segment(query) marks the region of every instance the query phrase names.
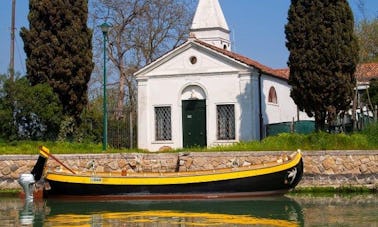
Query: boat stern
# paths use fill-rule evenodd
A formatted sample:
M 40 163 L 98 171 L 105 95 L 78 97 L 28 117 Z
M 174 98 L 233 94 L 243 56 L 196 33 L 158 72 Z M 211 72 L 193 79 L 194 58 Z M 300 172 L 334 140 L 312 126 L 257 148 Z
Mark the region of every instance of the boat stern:
M 44 170 L 48 157 L 49 153 L 49 149 L 43 146 L 39 146 L 39 155 L 38 159 L 31 172 L 27 173 L 21 174 L 18 180 L 18 182 L 21 186 L 25 195 L 25 200 L 29 202 L 33 201 L 34 197 L 33 195 L 36 190 L 35 183 L 41 180 Z

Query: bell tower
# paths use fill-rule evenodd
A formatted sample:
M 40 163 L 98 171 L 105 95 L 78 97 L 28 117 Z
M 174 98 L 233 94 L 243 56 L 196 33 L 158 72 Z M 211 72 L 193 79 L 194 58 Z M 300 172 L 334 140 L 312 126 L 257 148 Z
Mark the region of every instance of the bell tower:
M 231 51 L 230 31 L 218 0 L 199 0 L 199 2 L 195 13 L 190 31 L 196 38 L 205 42 L 223 49 Z

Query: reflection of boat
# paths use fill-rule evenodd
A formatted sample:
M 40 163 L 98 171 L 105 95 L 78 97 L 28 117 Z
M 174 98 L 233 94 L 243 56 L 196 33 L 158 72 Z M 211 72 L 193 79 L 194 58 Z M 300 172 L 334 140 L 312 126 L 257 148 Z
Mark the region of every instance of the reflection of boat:
M 142 224 L 143 222 L 143 226 L 163 226 L 190 226 L 195 224 L 203 226 L 217 226 L 221 225 L 224 226 L 245 225 L 243 226 L 252 225 L 266 226 L 289 227 L 295 227 L 299 226 L 296 222 L 292 221 L 267 218 L 259 218 L 240 215 L 215 214 L 203 213 L 191 213 L 193 212 L 186 213 L 167 210 L 162 211 L 150 211 L 132 212 L 102 213 L 94 215 L 74 215 L 70 214 L 47 218 L 45 222 L 47 225 L 51 224 L 64 226 L 68 224 L 70 226 L 83 226 L 90 223 L 95 225 L 91 226 L 101 226 L 104 224 L 108 224 L 116 222 L 116 225 L 128 224 L 133 223 L 134 226 L 138 226 L 137 223 Z
M 45 195 L 74 196 L 96 196 L 100 195 L 107 196 L 111 195 L 115 198 L 122 197 L 128 199 L 157 198 L 155 199 L 174 198 L 182 199 L 189 198 L 228 198 L 257 196 L 275 194 L 282 194 L 295 187 L 299 182 L 303 173 L 303 166 L 302 157 L 300 152 L 296 152 L 285 159 L 281 159 L 274 162 L 256 166 L 240 167 L 207 171 L 163 173 L 125 173 L 124 171 L 114 172 L 97 172 L 91 171 L 75 172 L 60 162 L 67 171 L 46 171 L 43 179 L 49 183 L 49 190 L 45 190 Z M 50 154 L 47 148 L 41 146 L 40 151 L 40 156 L 31 174 L 23 174 L 19 180 L 27 194 L 32 194 L 27 191 L 34 182 L 34 177 L 37 182 L 41 177 L 47 158 L 52 157 L 58 161 L 55 157 Z M 22 179 L 28 179 L 25 184 Z
M 45 218 L 44 224 L 52 223 L 63 226 L 84 226 L 90 222 L 94 226 L 110 224 L 119 225 L 130 223 L 143 223 L 143 226 L 156 226 L 156 224 L 163 224 L 157 226 L 176 226 L 180 223 L 183 226 L 191 226 L 200 224 L 203 226 L 231 226 L 240 225 L 249 226 L 253 225 L 264 226 L 303 226 L 303 219 L 301 207 L 297 202 L 289 198 L 283 197 L 264 197 L 251 200 L 242 199 L 234 200 L 199 200 L 169 201 L 165 200 L 157 201 L 101 201 L 47 199 L 46 206 L 51 210 Z

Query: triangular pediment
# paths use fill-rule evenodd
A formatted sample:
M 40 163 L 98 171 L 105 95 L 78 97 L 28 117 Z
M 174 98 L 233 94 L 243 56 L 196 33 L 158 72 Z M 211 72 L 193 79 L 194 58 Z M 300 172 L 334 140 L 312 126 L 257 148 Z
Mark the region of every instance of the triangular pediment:
M 169 76 L 179 76 L 205 74 L 222 74 L 233 73 L 250 69 L 248 65 L 238 62 L 231 58 L 195 42 L 188 41 L 188 42 L 163 56 L 154 62 L 138 71 L 135 75 L 138 77 Z

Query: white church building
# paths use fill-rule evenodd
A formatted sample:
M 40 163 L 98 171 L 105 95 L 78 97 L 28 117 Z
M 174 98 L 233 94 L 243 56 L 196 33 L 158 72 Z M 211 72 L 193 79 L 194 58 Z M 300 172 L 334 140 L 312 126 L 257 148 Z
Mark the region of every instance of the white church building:
M 218 0 L 200 0 L 195 14 L 190 32 L 190 38 L 182 45 L 162 56 L 155 61 L 136 72 L 138 95 L 138 148 L 156 151 L 163 147 L 178 148 L 199 146 L 206 147 L 233 143 L 241 141 L 260 140 L 265 136 L 265 126 L 273 123 L 286 122 L 299 119 L 307 119 L 307 115 L 298 111 L 296 106 L 290 95 L 290 88 L 288 84 L 287 71 L 275 70 L 239 54 L 232 52 L 229 29 Z

